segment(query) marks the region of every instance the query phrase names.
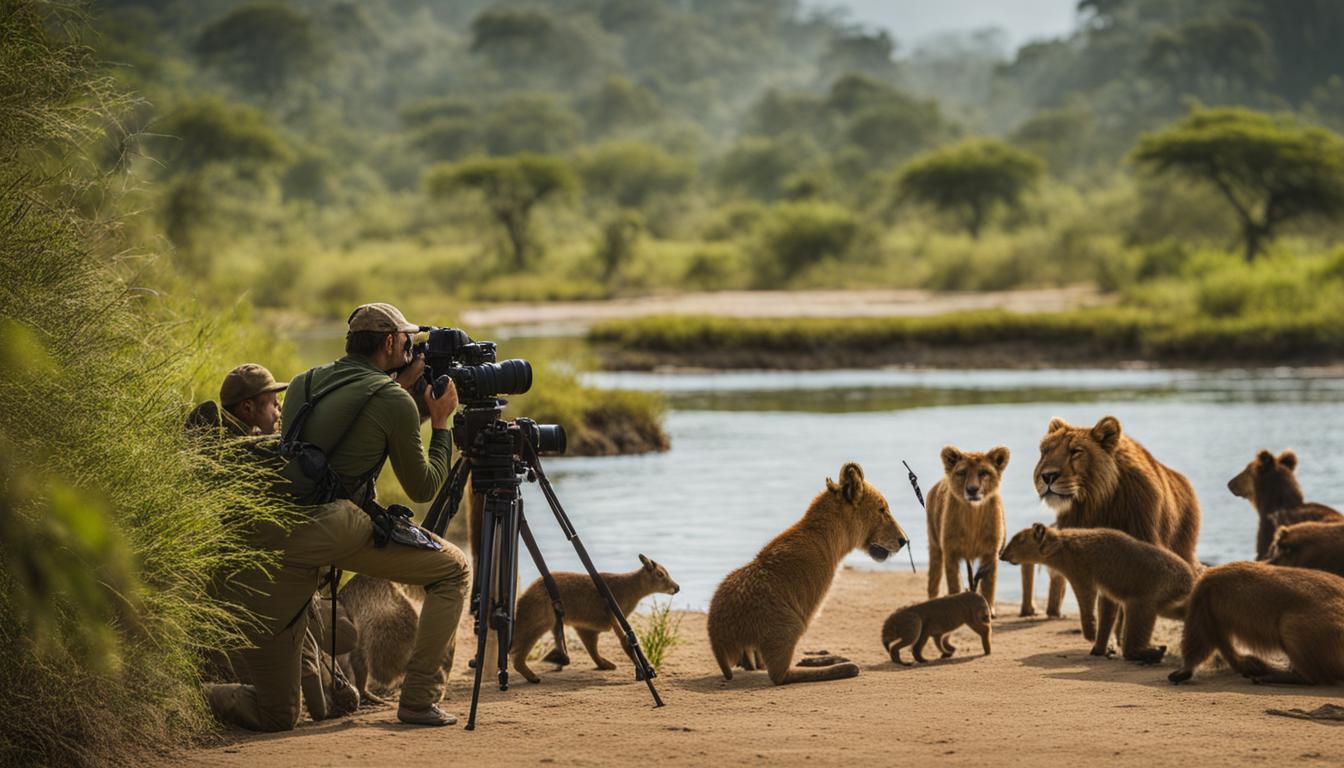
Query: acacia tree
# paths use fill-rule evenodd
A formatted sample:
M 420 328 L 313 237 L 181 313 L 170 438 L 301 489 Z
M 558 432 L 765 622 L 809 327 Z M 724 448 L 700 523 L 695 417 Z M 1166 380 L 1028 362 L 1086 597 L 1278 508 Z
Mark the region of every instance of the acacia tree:
M 959 143 L 938 149 L 916 158 L 905 166 L 897 180 L 898 196 L 902 199 L 924 203 L 946 212 L 960 213 L 965 229 L 977 239 L 992 210 L 999 205 L 1016 206 L 1024 192 L 1032 186 L 1043 172 L 1043 162 L 1035 156 L 995 139 L 969 139 Z
M 530 219 L 533 208 L 546 199 L 572 194 L 578 187 L 577 177 L 569 165 L 559 158 L 528 153 L 504 157 L 479 157 L 433 168 L 427 175 L 426 185 L 431 196 L 444 197 L 466 191 L 475 191 L 481 194 L 494 219 L 504 230 L 509 240 L 513 267 L 520 270 L 526 267 L 532 248 L 530 236 Z
M 1271 115 L 1240 108 L 1197 109 L 1179 122 L 1159 132 L 1143 135 L 1133 153 L 1134 162 L 1157 173 L 1179 175 L 1214 185 L 1235 211 L 1241 225 L 1245 259 L 1251 262 L 1286 222 L 1311 216 L 1337 217 L 1344 213 L 1344 139 L 1327 130 L 1302 124 L 1289 115 Z
M 194 51 L 205 64 L 218 67 L 241 88 L 260 91 L 266 98 L 273 99 L 283 92 L 292 81 L 316 68 L 326 58 L 309 17 L 298 11 L 277 3 L 255 3 L 240 7 L 208 25 L 195 42 Z

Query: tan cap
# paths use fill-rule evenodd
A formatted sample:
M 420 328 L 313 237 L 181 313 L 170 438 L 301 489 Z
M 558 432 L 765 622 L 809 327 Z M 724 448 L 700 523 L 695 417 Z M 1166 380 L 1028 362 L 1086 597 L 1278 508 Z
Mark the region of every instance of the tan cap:
M 263 393 L 284 391 L 289 383 L 277 382 L 269 371 L 261 365 L 248 363 L 239 366 L 228 372 L 220 389 L 220 404 L 227 408 Z
M 391 333 L 395 332 L 414 333 L 420 331 L 420 327 L 407 321 L 400 311 L 389 303 L 370 303 L 356 308 L 348 318 L 348 331 L 352 333 L 370 331 Z

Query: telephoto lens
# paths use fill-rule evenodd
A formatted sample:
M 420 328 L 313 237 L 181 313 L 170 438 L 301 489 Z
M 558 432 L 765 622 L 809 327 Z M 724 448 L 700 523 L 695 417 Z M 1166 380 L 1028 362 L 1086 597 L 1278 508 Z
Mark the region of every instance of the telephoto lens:
M 531 445 L 538 455 L 560 455 L 566 452 L 566 436 L 562 426 L 555 424 L 539 424 L 531 419 L 525 418 L 519 418 L 514 422 L 517 426 L 520 437 Z
M 530 390 L 532 383 L 532 368 L 528 361 L 520 359 L 510 359 L 497 363 L 487 363 L 475 367 L 475 387 L 479 397 L 501 394 L 523 394 Z

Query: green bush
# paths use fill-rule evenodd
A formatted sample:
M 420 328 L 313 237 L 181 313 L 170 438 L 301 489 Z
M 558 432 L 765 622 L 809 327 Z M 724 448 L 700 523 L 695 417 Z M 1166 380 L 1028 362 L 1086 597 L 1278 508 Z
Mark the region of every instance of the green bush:
M 859 224 L 854 214 L 848 209 L 836 204 L 816 201 L 799 201 L 778 204 L 772 207 L 769 214 L 759 225 L 759 246 L 756 277 L 760 285 L 772 286 L 795 275 L 810 265 L 827 258 L 844 257 L 859 232 Z

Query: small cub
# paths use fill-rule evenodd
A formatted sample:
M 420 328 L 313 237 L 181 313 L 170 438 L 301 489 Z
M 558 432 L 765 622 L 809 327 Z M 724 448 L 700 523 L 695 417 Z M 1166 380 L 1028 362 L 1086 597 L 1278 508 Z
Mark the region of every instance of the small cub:
M 1277 528 L 1269 550 L 1267 562 L 1271 564 L 1316 569 L 1344 577 L 1344 523 L 1316 521 L 1300 523 Z
M 1255 509 L 1260 519 L 1256 542 L 1257 560 L 1266 560 L 1276 530 L 1281 526 L 1316 520 L 1337 522 L 1344 521 L 1339 512 L 1328 506 L 1304 501 L 1304 495 L 1295 476 L 1298 458 L 1292 450 L 1284 451 L 1277 457 L 1267 450 L 1261 450 L 1245 468 L 1227 484 L 1231 493 L 1249 501 Z
M 991 650 L 992 621 L 987 601 L 978 592 L 968 591 L 937 598 L 898 610 L 887 617 L 882 630 L 882 642 L 894 662 L 907 666 L 912 664 L 901 659 L 899 650 L 910 645 L 915 662 L 925 663 L 922 653 L 925 644 L 931 637 L 941 653 L 941 658 L 950 658 L 957 649 L 945 638 L 949 633 L 963 625 L 967 625 L 981 637 L 984 654 L 988 655 Z
M 597 668 L 603 670 L 615 669 L 616 665 L 598 654 L 598 640 L 600 633 L 612 630 L 633 662 L 632 652 L 625 644 L 618 623 L 587 573 L 558 572 L 553 574 L 564 610 L 564 622 L 574 628 Z M 554 612 L 542 579 L 538 578 L 524 592 L 517 602 L 514 637 L 511 648 L 513 668 L 531 683 L 538 683 L 541 679 L 527 666 L 527 657 L 538 640 L 553 628 Z M 641 568 L 628 573 L 601 573 L 624 615 L 628 615 L 643 598 L 654 593 L 677 594 L 680 586 L 671 579 L 665 567 L 640 554 Z

